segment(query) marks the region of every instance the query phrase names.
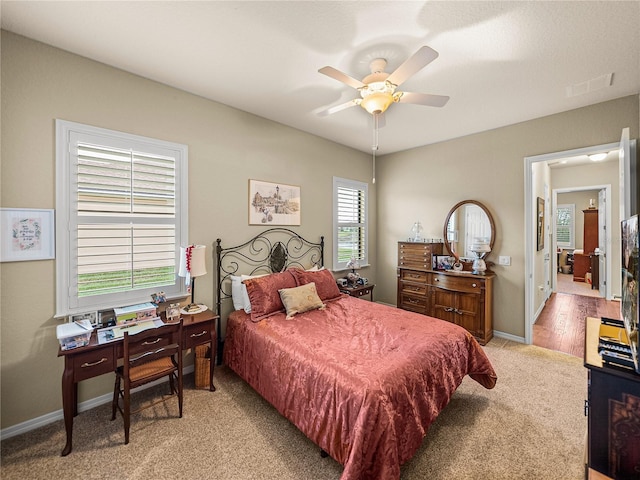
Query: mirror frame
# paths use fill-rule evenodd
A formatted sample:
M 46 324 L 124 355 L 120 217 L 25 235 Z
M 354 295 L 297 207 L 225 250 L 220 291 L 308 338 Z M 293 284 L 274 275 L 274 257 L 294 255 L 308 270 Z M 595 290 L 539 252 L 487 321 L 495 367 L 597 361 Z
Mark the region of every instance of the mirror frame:
M 445 220 L 443 232 L 443 239 L 446 249 L 451 256 L 454 256 L 447 238 L 447 227 L 452 216 L 457 209 L 466 204 L 474 204 L 481 208 L 487 216 L 489 220 L 491 228 L 491 237 L 490 244 L 491 252 L 487 253 L 484 258 L 486 260 L 493 251 L 495 240 L 496 232 L 494 220 L 490 212 L 486 206 L 479 201 L 471 200 L 464 200 L 457 203 L 449 212 Z

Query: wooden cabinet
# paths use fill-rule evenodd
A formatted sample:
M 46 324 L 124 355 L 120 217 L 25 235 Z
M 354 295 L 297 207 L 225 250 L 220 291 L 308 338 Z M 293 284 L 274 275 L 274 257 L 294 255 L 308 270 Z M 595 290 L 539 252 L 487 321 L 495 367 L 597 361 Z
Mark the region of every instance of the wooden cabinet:
M 492 281 L 495 276 L 492 272 L 485 275 L 474 275 L 468 272 L 462 273 L 447 271 L 436 271 L 432 269 L 432 257 L 443 253 L 443 244 L 398 242 L 397 307 L 403 309 L 438 318 L 457 324 L 468 330 L 483 346 L 493 337 L 492 316 Z
M 434 271 L 428 274 L 428 287 L 429 303 L 428 315 L 449 321 L 463 327 L 476 337 L 480 344 L 484 345 L 493 337 L 492 316 L 492 282 L 495 274 L 476 275 L 452 272 L 438 272 Z
M 443 252 L 443 243 L 398 242 L 398 269 L 397 276 L 398 280 L 397 291 L 397 307 L 423 314 L 428 314 L 427 272 L 431 270 L 433 255 L 441 255 Z
M 587 398 L 585 413 L 588 417 L 587 426 L 587 466 L 590 471 L 595 471 L 616 479 L 638 479 L 640 468 L 640 421 L 638 417 L 638 405 L 640 405 L 640 376 L 629 370 L 604 365 L 597 351 L 600 319 L 588 317 L 586 321 L 586 333 L 584 365 L 588 369 Z
M 583 211 L 584 216 L 583 233 L 583 249 L 582 253 L 574 253 L 574 259 L 573 280 L 584 282 L 586 273 L 592 272 L 591 261 L 591 255 L 598 246 L 598 209 L 588 209 Z

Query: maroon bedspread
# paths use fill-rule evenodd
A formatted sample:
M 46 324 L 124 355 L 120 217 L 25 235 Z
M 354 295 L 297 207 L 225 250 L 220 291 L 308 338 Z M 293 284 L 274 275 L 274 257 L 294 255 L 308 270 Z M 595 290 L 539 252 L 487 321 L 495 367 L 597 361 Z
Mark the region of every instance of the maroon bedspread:
M 224 362 L 239 375 L 314 442 L 344 466 L 341 480 L 400 479 L 400 465 L 412 457 L 420 445 L 429 427 L 467 374 L 487 388 L 493 388 L 497 378 L 490 362 L 477 342 L 466 330 L 447 322 L 383 305 L 345 296 L 339 300 L 328 302 L 326 310 L 314 310 L 286 320 L 283 312 L 254 324 L 243 311 L 233 312 L 228 320 L 224 354 Z

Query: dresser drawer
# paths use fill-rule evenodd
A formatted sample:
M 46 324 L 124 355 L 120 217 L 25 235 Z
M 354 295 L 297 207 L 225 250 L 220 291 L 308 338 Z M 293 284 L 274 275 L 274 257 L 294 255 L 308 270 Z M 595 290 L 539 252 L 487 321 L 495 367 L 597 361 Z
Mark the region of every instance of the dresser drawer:
M 431 284 L 440 288 L 457 291 L 459 292 L 474 293 L 480 294 L 482 290 L 483 282 L 481 279 L 470 277 L 454 276 L 439 274 L 432 274 Z
M 428 304 L 428 300 L 426 296 L 421 296 L 402 293 L 401 292 L 400 297 L 399 308 L 412 311 L 423 314 L 427 315 Z
M 209 324 L 205 323 L 190 325 L 183 327 L 183 349 L 193 348 L 195 346 L 210 342 L 215 339 L 215 331 L 213 334 L 209 329 Z
M 421 284 L 404 282 L 400 282 L 400 289 L 402 294 L 411 295 L 426 296 L 428 287 L 426 284 Z
M 421 283 L 426 284 L 427 282 L 428 274 L 425 272 L 412 270 L 400 269 L 399 272 L 399 278 L 402 282 L 406 282 Z
M 114 347 L 111 346 L 97 351 L 91 351 L 75 355 L 73 359 L 74 382 L 78 382 L 90 378 L 107 373 L 115 371 L 117 361 Z

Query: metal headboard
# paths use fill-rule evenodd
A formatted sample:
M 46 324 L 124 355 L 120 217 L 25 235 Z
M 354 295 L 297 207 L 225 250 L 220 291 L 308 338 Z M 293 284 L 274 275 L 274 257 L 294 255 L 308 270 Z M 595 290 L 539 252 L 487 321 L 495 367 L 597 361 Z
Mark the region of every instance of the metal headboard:
M 223 248 L 221 239 L 216 239 L 216 258 L 217 280 L 216 312 L 220 319 L 218 323 L 218 363 L 221 363 L 223 345 L 221 331 L 221 326 L 223 315 L 222 302 L 231 298 L 231 275 L 250 275 L 275 273 L 296 267 L 306 269 L 324 266 L 324 236 L 320 237 L 319 243 L 310 242 L 292 230 L 277 227 L 263 231 L 248 241 L 238 246 Z

